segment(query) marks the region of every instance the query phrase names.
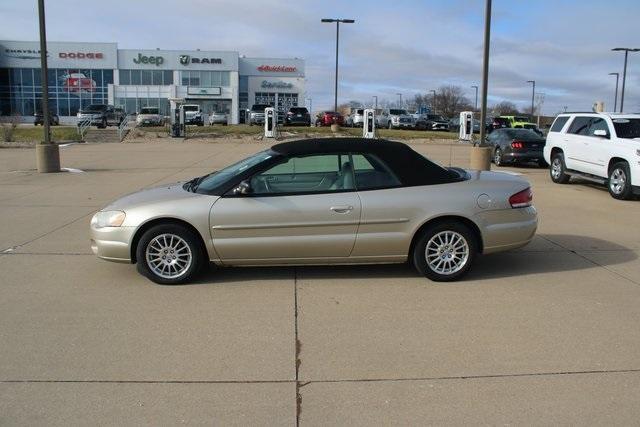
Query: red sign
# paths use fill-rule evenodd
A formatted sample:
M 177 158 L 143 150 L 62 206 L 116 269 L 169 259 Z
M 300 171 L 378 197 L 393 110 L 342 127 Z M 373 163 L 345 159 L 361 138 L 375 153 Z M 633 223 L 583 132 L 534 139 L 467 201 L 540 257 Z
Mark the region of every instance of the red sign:
M 59 58 L 64 59 L 103 59 L 104 57 L 103 53 L 97 52 L 59 52 Z
M 260 65 L 257 69 L 258 71 L 265 72 L 296 72 L 297 68 L 294 66 L 272 65 Z

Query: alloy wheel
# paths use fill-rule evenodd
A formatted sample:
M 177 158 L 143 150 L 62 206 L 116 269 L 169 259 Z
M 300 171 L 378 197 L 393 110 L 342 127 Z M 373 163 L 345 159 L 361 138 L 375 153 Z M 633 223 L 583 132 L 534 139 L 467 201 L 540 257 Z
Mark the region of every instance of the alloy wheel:
M 469 258 L 469 246 L 464 236 L 457 232 L 448 230 L 437 233 L 427 242 L 425 250 L 425 255 L 427 263 L 430 269 L 438 274 L 449 275 L 460 271 L 466 264 Z
M 179 236 L 174 234 L 166 233 L 157 236 L 152 239 L 147 246 L 145 253 L 147 265 L 156 275 L 165 279 L 175 279 L 185 274 L 191 266 L 193 258 L 191 250 L 187 242 Z
M 619 195 L 624 191 L 626 184 L 626 176 L 625 171 L 620 168 L 617 168 L 612 171 L 609 183 L 610 188 L 613 193 Z
M 557 156 L 552 162 L 551 169 L 551 174 L 554 179 L 558 179 L 561 175 L 562 171 L 562 165 L 560 160 Z

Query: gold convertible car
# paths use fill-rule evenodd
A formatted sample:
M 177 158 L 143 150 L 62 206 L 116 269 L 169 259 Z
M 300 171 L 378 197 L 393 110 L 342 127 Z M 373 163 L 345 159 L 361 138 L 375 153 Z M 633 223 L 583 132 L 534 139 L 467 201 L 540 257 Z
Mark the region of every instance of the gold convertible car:
M 176 284 L 188 282 L 210 262 L 220 266 L 296 265 L 391 263 L 411 262 L 421 274 L 434 281 L 453 281 L 465 275 L 478 255 L 521 247 L 531 240 L 537 228 L 537 216 L 529 183 L 521 177 L 502 172 L 483 172 L 441 167 L 399 142 L 354 138 L 305 139 L 279 144 L 219 171 L 184 182 L 150 188 L 122 197 L 95 214 L 90 225 L 92 250 L 100 259 L 137 264 L 140 273 L 160 284 Z

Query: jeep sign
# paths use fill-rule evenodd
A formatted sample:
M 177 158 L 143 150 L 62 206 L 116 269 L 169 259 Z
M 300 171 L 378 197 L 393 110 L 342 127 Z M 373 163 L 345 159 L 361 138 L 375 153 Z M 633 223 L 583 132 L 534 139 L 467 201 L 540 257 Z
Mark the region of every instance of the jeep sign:
M 137 64 L 156 64 L 154 65 L 159 66 L 164 62 L 164 58 L 161 56 L 146 56 L 139 53 L 137 58 L 133 58 L 133 62 Z

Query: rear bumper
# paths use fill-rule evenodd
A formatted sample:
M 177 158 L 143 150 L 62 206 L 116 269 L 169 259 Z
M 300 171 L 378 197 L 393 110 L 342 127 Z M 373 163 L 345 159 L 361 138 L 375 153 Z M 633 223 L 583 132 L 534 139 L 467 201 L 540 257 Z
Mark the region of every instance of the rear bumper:
M 537 152 L 532 152 L 516 153 L 518 152 L 503 153 L 502 158 L 503 162 L 509 163 L 510 162 L 520 162 L 533 161 L 544 160 L 544 155 L 542 151 Z
M 483 237 L 483 253 L 486 254 L 504 251 L 521 247 L 529 243 L 533 238 L 537 229 L 538 222 L 536 209 L 533 206 L 525 208 L 507 209 L 482 212 L 476 215 L 476 222 L 480 227 Z

